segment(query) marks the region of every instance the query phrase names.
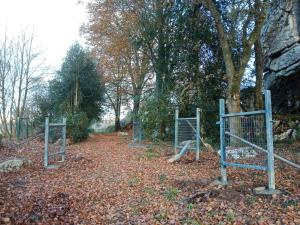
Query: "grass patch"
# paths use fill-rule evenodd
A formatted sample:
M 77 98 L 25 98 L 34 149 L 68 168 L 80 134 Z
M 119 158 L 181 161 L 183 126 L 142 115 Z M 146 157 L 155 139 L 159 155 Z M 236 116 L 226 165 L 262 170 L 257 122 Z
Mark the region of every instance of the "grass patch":
M 193 203 L 189 203 L 187 206 L 188 211 L 189 210 L 193 210 L 194 208 L 194 204 Z
M 235 222 L 236 218 L 236 217 L 233 211 L 228 211 L 226 214 L 226 219 L 227 221 L 232 223 Z
M 255 196 L 248 196 L 246 199 L 246 204 L 251 205 L 257 202 L 255 201 L 257 200 Z
M 167 190 L 164 194 L 165 198 L 170 201 L 175 201 L 181 192 L 179 189 L 172 187 L 171 188 Z
M 183 219 L 182 224 L 193 225 L 201 225 L 201 223 L 194 219 L 188 218 L 184 220 Z

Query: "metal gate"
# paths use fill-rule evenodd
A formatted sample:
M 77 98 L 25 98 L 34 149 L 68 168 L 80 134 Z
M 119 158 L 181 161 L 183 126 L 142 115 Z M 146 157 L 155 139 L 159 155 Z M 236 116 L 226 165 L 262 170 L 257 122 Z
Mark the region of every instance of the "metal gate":
M 65 160 L 66 132 L 66 118 L 62 118 L 62 123 L 49 123 L 49 119 L 50 118 L 46 117 L 45 122 L 45 134 L 44 161 L 44 167 L 47 168 L 53 168 L 54 166 L 55 165 L 50 165 L 50 158 L 53 162 L 55 158 L 60 157 L 62 162 Z
M 268 89 L 265 93 L 265 109 L 259 111 L 225 114 L 225 103 L 224 99 L 220 99 L 220 105 L 219 109 L 220 119 L 219 123 L 220 125 L 220 144 L 221 166 L 221 182 L 226 185 L 227 181 L 227 177 L 226 168 L 230 166 L 235 167 L 254 169 L 266 171 L 268 176 L 268 190 L 264 193 L 272 194 L 275 190 L 275 181 L 274 158 L 278 159 L 297 169 L 300 169 L 300 165 L 297 164 L 274 153 L 273 145 L 272 116 L 271 93 Z M 245 158 L 252 158 L 252 160 L 244 160 L 245 156 L 248 156 Z M 247 161 L 252 161 L 252 164 L 247 163 Z
M 275 190 L 274 158 L 273 147 L 272 119 L 271 96 L 270 91 L 266 91 L 265 96 L 265 109 L 257 111 L 226 114 L 225 111 L 225 104 L 224 99 L 220 99 L 220 106 L 219 110 L 220 116 L 220 144 L 221 166 L 221 179 L 222 183 L 227 183 L 227 177 L 226 168 L 230 166 L 235 167 L 254 169 L 266 171 L 268 175 L 268 190 Z M 251 160 L 251 164 L 247 163 Z
M 197 108 L 196 113 L 196 117 L 186 118 L 180 118 L 179 115 L 179 111 L 180 110 L 176 109 L 175 116 L 175 139 L 174 148 L 175 154 L 178 154 L 178 149 L 182 149 L 189 141 L 188 149 L 196 151 L 196 160 L 199 160 L 200 154 L 200 110 L 201 109 Z
M 142 129 L 142 121 L 140 120 L 133 120 L 132 135 L 132 144 L 133 146 L 137 146 L 142 145 L 142 136 L 143 138 Z

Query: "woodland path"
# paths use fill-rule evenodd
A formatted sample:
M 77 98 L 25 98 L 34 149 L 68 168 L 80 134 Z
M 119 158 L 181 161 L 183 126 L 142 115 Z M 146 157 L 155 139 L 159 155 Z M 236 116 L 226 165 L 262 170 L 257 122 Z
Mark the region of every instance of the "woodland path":
M 194 154 L 178 163 L 168 165 L 167 160 L 172 154 L 171 149 L 157 146 L 147 150 L 143 148 L 130 148 L 127 140 L 114 134 L 106 135 L 96 135 L 79 144 L 72 145 L 67 148 L 67 160 L 57 169 L 44 170 L 42 166 L 42 143 L 35 143 L 20 150 L 12 153 L 4 149 L 0 149 L 0 159 L 16 156 L 29 158 L 33 161 L 33 165 L 16 172 L 0 174 L 0 221 L 13 224 L 248 224 L 300 224 L 300 176 L 299 172 L 285 168 L 284 172 L 277 172 L 278 188 L 285 188 L 285 195 L 264 197 L 253 195 L 252 187 L 263 186 L 266 182 L 266 176 L 258 171 L 230 169 L 229 176 L 234 182 L 227 187 L 212 186 L 211 182 L 219 176 L 218 156 L 214 153 L 204 152 L 199 162 L 194 161 Z

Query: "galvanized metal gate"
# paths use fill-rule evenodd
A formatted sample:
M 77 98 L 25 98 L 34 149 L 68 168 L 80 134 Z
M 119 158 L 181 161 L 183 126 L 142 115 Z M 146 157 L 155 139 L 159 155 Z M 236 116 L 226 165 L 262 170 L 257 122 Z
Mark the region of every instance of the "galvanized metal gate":
M 27 118 L 22 117 L 18 117 L 16 123 L 16 136 L 18 141 L 23 140 L 28 138 L 29 134 L 29 119 Z
M 54 157 L 59 157 L 60 155 L 62 163 L 65 159 L 66 145 L 66 118 L 62 118 L 62 123 L 49 123 L 49 119 L 50 118 L 46 117 L 45 122 L 45 134 L 44 161 L 44 167 L 46 168 L 50 168 L 54 167 L 54 165 L 50 165 L 49 162 L 50 156 L 53 160 Z
M 132 131 L 132 145 L 133 147 L 137 146 L 141 146 L 142 144 L 143 133 L 142 130 L 142 121 L 137 119 L 135 120 L 133 120 Z
M 220 145 L 221 167 L 221 182 L 226 185 L 227 181 L 227 176 L 226 167 L 236 167 L 261 170 L 266 171 L 268 176 L 268 193 L 272 193 L 275 189 L 274 157 L 296 168 L 300 169 L 300 166 L 278 155 L 274 154 L 272 123 L 272 115 L 271 94 L 268 89 L 265 93 L 265 109 L 257 111 L 226 114 L 225 111 L 225 103 L 224 99 L 220 99 L 219 107 L 220 121 L 219 120 L 220 128 Z M 244 160 L 244 158 L 251 158 L 251 160 Z M 246 163 L 250 161 L 253 163 Z
M 200 110 L 201 109 L 197 108 L 196 113 L 196 117 L 186 118 L 180 118 L 179 115 L 179 110 L 177 109 L 175 113 L 175 139 L 174 148 L 175 154 L 178 154 L 178 149 L 182 149 L 186 145 L 187 141 L 189 144 L 188 149 L 196 151 L 196 160 L 199 160 L 200 154 Z

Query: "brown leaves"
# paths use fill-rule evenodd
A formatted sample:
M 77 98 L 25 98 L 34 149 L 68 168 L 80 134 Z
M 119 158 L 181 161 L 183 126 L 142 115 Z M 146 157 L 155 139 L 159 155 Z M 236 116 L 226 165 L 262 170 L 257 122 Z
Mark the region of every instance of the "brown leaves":
M 5 152 L 1 149 L 0 158 L 4 160 L 3 156 L 7 157 L 11 154 L 28 158 L 34 163 L 33 168 L 26 168 L 14 173 L 1 174 L 0 193 L 0 224 L 127 224 L 271 224 L 299 224 L 300 218 L 299 184 L 295 180 L 299 179 L 299 173 L 285 170 L 289 175 L 285 177 L 278 173 L 277 178 L 278 188 L 290 190 L 274 198 L 270 196 L 258 196 L 253 193 L 253 187 L 257 187 L 260 181 L 261 175 L 255 177 L 256 171 L 229 169 L 229 177 L 232 183 L 226 187 L 211 186 L 212 181 L 219 175 L 218 155 L 208 152 L 204 152 L 199 162 L 191 161 L 194 155 L 188 156 L 178 163 L 171 165 L 167 163 L 169 151 L 166 147 L 155 147 L 152 151 L 161 153 L 152 158 L 144 148 L 129 148 L 128 143 L 116 135 L 96 135 L 85 142 L 69 146 L 65 163 L 59 164 L 60 168 L 51 170 L 44 170 L 42 166 L 42 143 L 34 143 L 22 152 Z

